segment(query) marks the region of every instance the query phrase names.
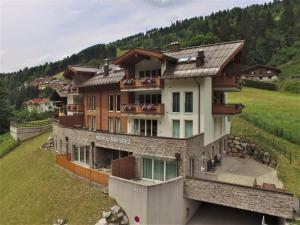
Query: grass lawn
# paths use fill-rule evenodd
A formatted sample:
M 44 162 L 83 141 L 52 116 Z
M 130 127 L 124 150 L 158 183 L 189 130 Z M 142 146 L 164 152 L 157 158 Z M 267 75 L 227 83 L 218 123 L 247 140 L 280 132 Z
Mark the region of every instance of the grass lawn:
M 279 177 L 282 181 L 284 183 L 285 187 L 288 191 L 293 193 L 300 197 L 300 146 L 295 144 L 291 143 L 284 139 L 276 137 L 269 133 L 255 126 L 251 123 L 241 118 L 237 117 L 232 120 L 231 125 L 231 134 L 241 136 L 244 132 L 245 127 L 249 131 L 253 133 L 259 133 L 261 135 L 270 139 L 275 137 L 276 142 L 280 144 L 281 146 L 285 146 L 292 154 L 292 164 L 290 164 L 288 160 L 282 155 L 274 150 L 270 144 L 266 143 L 261 144 L 264 150 L 269 151 L 272 155 L 276 156 L 279 163 L 278 171 Z M 258 144 L 257 137 L 247 137 Z
M 0 178 L 1 182 L 0 189 L 0 224 L 6 225 L 23 224 L 34 225 L 51 224 L 55 218 L 66 218 L 73 225 L 94 225 L 101 216 L 103 210 L 106 210 L 114 204 L 116 204 L 114 200 L 110 198 L 105 194 L 101 192 L 94 186 L 85 181 L 78 179 L 56 165 L 54 159 L 54 153 L 50 151 L 39 150 L 39 146 L 47 140 L 49 133 L 46 133 L 27 141 L 22 142 L 13 152 L 0 159 Z
M 16 146 L 18 145 L 18 142 L 14 140 L 11 136 L 9 132 L 7 133 L 6 133 L 2 135 L 0 135 L 0 158 L 1 158 L 5 155 Z
M 241 92 L 229 93 L 229 102 L 239 103 L 243 103 L 246 107 L 243 111 L 242 117 L 253 123 L 257 126 L 265 129 L 271 131 L 275 131 L 276 127 L 283 128 L 283 138 L 294 142 L 300 144 L 300 95 L 287 93 L 270 91 L 258 89 L 250 88 L 243 88 Z

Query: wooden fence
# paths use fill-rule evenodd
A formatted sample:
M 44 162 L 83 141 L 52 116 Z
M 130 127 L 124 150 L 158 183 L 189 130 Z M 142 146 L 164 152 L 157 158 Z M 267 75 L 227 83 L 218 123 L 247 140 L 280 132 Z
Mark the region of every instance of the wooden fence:
M 107 186 L 108 184 L 109 173 L 102 172 L 81 166 L 74 163 L 68 160 L 66 155 L 56 155 L 56 163 L 74 174 L 78 176 L 86 179 L 92 182 L 102 185 Z
M 133 179 L 135 176 L 135 157 L 133 156 L 129 156 L 127 157 L 115 160 L 112 160 L 112 175 L 118 177 L 126 179 Z

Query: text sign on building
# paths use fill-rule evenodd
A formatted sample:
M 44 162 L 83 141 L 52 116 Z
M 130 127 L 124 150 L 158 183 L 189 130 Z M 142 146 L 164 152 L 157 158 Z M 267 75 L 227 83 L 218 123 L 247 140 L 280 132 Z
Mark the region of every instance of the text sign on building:
M 111 135 L 111 137 L 99 135 L 96 135 L 96 140 L 99 141 L 103 141 L 115 143 L 124 144 L 132 144 L 132 140 L 128 138 L 116 137 L 112 137 Z

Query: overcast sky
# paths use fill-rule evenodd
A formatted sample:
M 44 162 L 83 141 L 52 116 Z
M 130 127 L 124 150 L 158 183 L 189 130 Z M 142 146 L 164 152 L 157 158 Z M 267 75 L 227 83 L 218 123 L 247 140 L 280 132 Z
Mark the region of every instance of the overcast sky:
M 38 65 L 46 62 L 55 61 L 72 54 L 92 45 L 99 43 L 107 43 L 140 32 L 144 32 L 153 28 L 168 26 L 173 21 L 198 16 L 204 16 L 216 11 L 232 8 L 236 6 L 243 7 L 256 3 L 263 3 L 270 0 L 0 0 L 0 72 L 8 72 L 15 71 L 22 68 Z

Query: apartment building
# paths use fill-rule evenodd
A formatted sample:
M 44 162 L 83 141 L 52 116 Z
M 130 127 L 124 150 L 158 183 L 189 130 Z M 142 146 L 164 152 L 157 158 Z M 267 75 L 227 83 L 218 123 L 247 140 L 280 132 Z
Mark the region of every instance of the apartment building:
M 241 85 L 240 78 L 241 74 L 240 65 L 244 44 L 243 40 L 224 43 L 186 48 L 181 48 L 178 42 L 170 43 L 168 52 L 148 49 L 136 48 L 130 50 L 112 62 L 105 60 L 103 68 L 95 68 L 79 66 L 69 66 L 64 73 L 65 78 L 72 79 L 72 83 L 68 88 L 67 116 L 60 117 L 53 125 L 53 131 L 59 164 L 92 181 L 108 186 L 109 194 L 116 199 L 126 211 L 132 224 L 136 218 L 143 224 L 185 224 L 193 216 L 203 198 L 198 196 L 202 193 L 208 196 L 210 188 L 203 189 L 199 179 L 206 179 L 215 164 L 220 163 L 225 155 L 227 145 L 226 141 L 230 131 L 230 118 L 241 113 L 243 108 L 242 104 L 228 104 L 227 93 L 233 91 L 240 91 Z M 269 213 L 263 205 L 257 212 Z M 242 204 L 236 208 L 253 210 Z M 231 200 L 227 199 L 222 205 L 232 205 Z M 290 217 L 285 211 L 281 216 Z M 82 168 L 77 171 L 74 165 Z M 83 168 L 88 172 L 80 172 Z

